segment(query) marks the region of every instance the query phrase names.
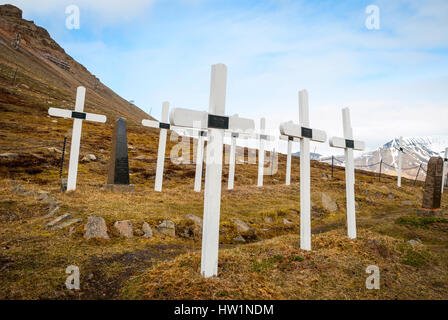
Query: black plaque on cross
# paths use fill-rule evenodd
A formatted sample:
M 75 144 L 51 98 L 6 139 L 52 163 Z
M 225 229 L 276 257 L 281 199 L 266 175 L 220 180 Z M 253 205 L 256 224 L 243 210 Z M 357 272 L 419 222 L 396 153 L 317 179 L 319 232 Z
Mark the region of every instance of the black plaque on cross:
M 125 185 L 129 185 L 130 181 L 129 176 L 129 164 L 128 155 L 127 136 L 126 121 L 121 118 L 116 121 L 113 134 L 111 155 L 109 165 L 108 184 Z

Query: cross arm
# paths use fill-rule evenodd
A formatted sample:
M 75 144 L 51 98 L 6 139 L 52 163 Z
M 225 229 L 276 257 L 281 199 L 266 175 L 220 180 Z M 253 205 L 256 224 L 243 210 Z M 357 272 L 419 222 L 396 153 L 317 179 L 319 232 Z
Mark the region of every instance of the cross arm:
M 314 129 L 308 128 L 295 124 L 291 121 L 280 124 L 280 131 L 282 135 L 295 137 L 300 138 L 308 138 L 314 141 L 321 142 L 325 142 L 327 137 L 325 131 Z
M 255 134 L 249 135 L 252 139 L 261 140 L 274 141 L 277 137 L 270 135 L 257 133 L 253 133 Z
M 214 128 L 226 130 L 236 133 L 243 133 L 252 134 L 255 126 L 253 119 L 242 118 L 237 115 L 231 116 L 232 117 L 224 116 L 214 115 L 204 111 L 200 111 L 182 108 L 173 108 L 170 114 L 170 123 L 175 126 L 193 128 L 203 130 L 210 128 Z
M 288 141 L 290 140 L 296 142 L 300 142 L 300 140 L 301 139 L 297 138 L 291 136 L 281 135 L 279 137 L 280 140 Z
M 254 120 L 246 118 L 239 117 L 238 115 L 234 115 L 234 116 L 229 117 L 229 131 L 234 132 L 248 134 L 252 134 L 255 128 L 255 124 Z
M 185 127 L 201 129 L 207 129 L 208 113 L 204 111 L 200 111 L 182 108 L 173 108 L 170 113 L 170 124 L 181 127 Z
M 107 119 L 107 117 L 103 115 L 95 114 L 91 113 L 79 112 L 65 109 L 53 108 L 49 108 L 48 113 L 52 116 L 60 117 L 65 118 L 72 118 L 85 120 L 89 121 L 105 123 Z
M 150 120 L 145 119 L 143 120 L 142 121 L 142 125 L 148 127 L 164 129 L 173 129 L 169 123 L 159 122 L 160 121 Z
M 177 134 L 182 135 L 189 135 L 193 136 L 196 135 L 192 132 L 190 133 L 185 127 L 181 127 L 172 125 L 169 123 L 160 122 L 155 120 L 151 120 L 145 119 L 143 120 L 142 121 L 142 125 L 148 127 L 161 129 L 172 130 L 176 132 Z
M 362 151 L 365 149 L 365 143 L 362 141 L 348 139 L 337 137 L 334 137 L 330 138 L 329 143 L 331 147 L 340 148 L 350 148 L 355 150 Z

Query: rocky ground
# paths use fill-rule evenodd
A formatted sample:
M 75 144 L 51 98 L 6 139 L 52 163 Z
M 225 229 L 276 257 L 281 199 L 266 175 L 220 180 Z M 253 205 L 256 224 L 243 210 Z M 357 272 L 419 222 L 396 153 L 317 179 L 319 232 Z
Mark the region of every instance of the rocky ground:
M 313 162 L 312 173 L 312 214 L 313 248 L 311 252 L 300 251 L 299 226 L 299 200 L 298 169 L 294 170 L 293 185 L 286 186 L 274 176 L 268 178 L 265 186 L 259 189 L 253 184 L 237 183 L 234 191 L 223 190 L 221 225 L 219 275 L 217 279 L 204 279 L 199 275 L 203 194 L 193 192 L 193 178 L 168 178 L 163 193 L 154 192 L 152 181 L 136 185 L 133 193 L 112 192 L 102 188 L 103 184 L 88 183 L 82 173 L 76 192 L 60 193 L 57 177 L 47 184 L 34 183 L 31 175 L 12 180 L 5 177 L 0 183 L 1 205 L 0 257 L 2 280 L 0 284 L 1 298 L 24 299 L 48 298 L 63 299 L 209 299 L 379 299 L 445 299 L 447 295 L 448 221 L 445 217 L 418 217 L 417 213 L 423 188 L 406 180 L 402 188 L 397 188 L 392 177 L 379 182 L 369 173 L 358 173 L 356 189 L 359 239 L 350 241 L 346 236 L 343 171 L 337 171 L 334 179 L 328 176 L 329 169 Z M 372 291 L 365 288 L 366 266 L 374 264 L 381 269 L 381 289 Z M 81 290 L 67 290 L 65 268 L 70 265 L 79 266 L 81 275 Z M 256 165 L 240 165 L 236 171 L 245 171 L 246 179 L 255 181 Z M 81 167 L 95 165 L 94 161 L 82 163 Z

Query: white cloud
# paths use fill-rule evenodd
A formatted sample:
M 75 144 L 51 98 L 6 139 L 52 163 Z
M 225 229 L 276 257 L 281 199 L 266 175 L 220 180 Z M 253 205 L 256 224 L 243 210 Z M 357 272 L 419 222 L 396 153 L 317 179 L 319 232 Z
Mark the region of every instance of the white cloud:
M 412 136 L 444 134 L 446 126 L 444 119 L 448 118 L 448 93 L 446 89 L 448 78 L 448 61 L 445 54 L 432 49 L 446 48 L 448 41 L 448 2 L 439 0 L 425 1 L 378 1 L 381 17 L 381 30 L 372 32 L 366 31 L 364 27 L 365 11 L 346 12 L 343 20 L 328 10 L 323 3 L 312 9 L 315 2 L 283 2 L 284 6 L 267 11 L 251 9 L 231 11 L 206 11 L 192 17 L 187 15 L 173 22 L 168 30 L 156 28 L 162 17 L 149 23 L 132 33 L 139 46 L 115 47 L 98 39 L 82 44 L 78 42 L 64 43 L 65 48 L 126 99 L 132 99 L 148 112 L 152 106 L 155 117 L 159 116 L 162 101 L 170 101 L 172 106 L 207 109 L 208 104 L 210 64 L 221 62 L 226 63 L 229 71 L 228 80 L 227 113 L 257 119 L 267 117 L 267 127 L 276 132 L 281 121 L 298 120 L 297 93 L 299 89 L 309 89 L 311 126 L 327 131 L 328 136 L 342 135 L 341 108 L 350 106 L 355 137 L 366 141 L 368 148 L 372 149 L 396 136 Z M 125 22 L 127 18 L 138 15 L 155 1 L 92 1 L 82 0 L 77 2 L 104 18 Z M 27 1 L 29 10 L 54 11 L 53 6 L 77 1 L 43 1 Z M 339 152 L 325 144 L 315 144 L 317 152 L 326 154 Z M 152 44 L 147 33 L 160 31 L 162 40 Z M 187 3 L 193 2 L 199 11 L 201 0 L 183 0 Z M 131 30 L 133 23 L 125 26 Z
M 66 7 L 70 5 L 75 5 L 79 6 L 81 10 L 81 14 L 86 13 L 93 15 L 98 19 L 107 21 L 108 23 L 126 21 L 144 13 L 145 10 L 153 5 L 156 0 L 129 0 L 125 1 L 121 0 L 40 0 L 36 1 L 32 0 L 9 0 L 5 1 L 0 1 L 2 3 L 9 3 L 21 8 L 26 16 L 39 15 L 51 16 L 59 12 L 62 16 Z

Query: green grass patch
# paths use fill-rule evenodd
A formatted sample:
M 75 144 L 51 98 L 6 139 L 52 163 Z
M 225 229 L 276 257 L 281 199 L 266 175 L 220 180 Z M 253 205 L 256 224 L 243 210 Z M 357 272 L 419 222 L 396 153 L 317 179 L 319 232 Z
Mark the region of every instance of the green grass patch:
M 251 271 L 260 273 L 270 268 L 272 264 L 266 261 L 258 262 L 259 261 L 254 261 L 252 262 Z
M 304 261 L 304 258 L 301 257 L 296 255 L 292 255 L 290 258 L 291 261 L 296 261 L 300 262 Z
M 405 226 L 406 225 L 420 228 L 424 228 L 426 229 L 431 225 L 437 223 L 448 223 L 448 219 L 440 217 L 423 217 L 411 216 L 407 216 L 405 217 L 401 217 L 397 219 L 396 219 L 395 223 L 399 225 Z
M 421 253 L 408 249 L 410 250 L 407 250 L 401 262 L 408 265 L 416 267 L 421 267 L 427 264 L 429 261 L 428 257 L 426 257 Z
M 252 264 L 251 269 L 252 271 L 260 273 L 267 270 L 272 268 L 276 263 L 280 263 L 285 262 L 285 258 L 282 254 L 278 254 L 271 257 L 260 262 L 258 261 L 253 261 Z

